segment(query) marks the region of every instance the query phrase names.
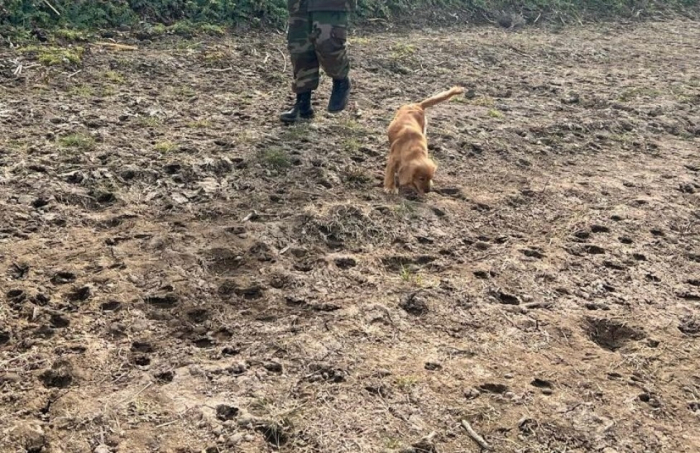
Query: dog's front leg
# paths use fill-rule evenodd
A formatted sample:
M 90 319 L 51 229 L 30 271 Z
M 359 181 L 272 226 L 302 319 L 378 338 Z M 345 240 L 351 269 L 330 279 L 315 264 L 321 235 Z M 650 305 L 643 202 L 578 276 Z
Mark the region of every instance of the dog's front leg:
M 397 169 L 398 159 L 395 158 L 394 153 L 391 153 L 388 159 L 385 171 L 384 185 L 384 189 L 387 193 L 391 193 L 395 192 L 396 187 L 395 180 L 395 176 Z

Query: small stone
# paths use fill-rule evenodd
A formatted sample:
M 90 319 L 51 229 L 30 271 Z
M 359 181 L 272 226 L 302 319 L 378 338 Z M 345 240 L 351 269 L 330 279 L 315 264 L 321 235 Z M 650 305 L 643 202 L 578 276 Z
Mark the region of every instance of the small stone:
M 283 372 L 283 365 L 277 362 L 271 361 L 263 363 L 263 367 L 270 372 L 281 373 Z
M 234 446 L 239 444 L 244 440 L 245 434 L 241 433 L 235 433 L 228 438 L 226 442 L 226 445 L 230 447 Z

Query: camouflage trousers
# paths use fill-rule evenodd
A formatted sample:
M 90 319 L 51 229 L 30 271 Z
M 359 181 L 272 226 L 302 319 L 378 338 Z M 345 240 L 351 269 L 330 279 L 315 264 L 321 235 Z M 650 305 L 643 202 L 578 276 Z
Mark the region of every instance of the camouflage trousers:
M 335 79 L 342 79 L 348 76 L 350 66 L 346 48 L 349 13 L 342 11 L 307 11 L 306 4 L 307 0 L 300 0 L 300 7 L 290 11 L 287 41 L 292 63 L 294 78 L 292 88 L 295 93 L 302 93 L 318 89 L 320 77 L 321 67 L 327 75 Z

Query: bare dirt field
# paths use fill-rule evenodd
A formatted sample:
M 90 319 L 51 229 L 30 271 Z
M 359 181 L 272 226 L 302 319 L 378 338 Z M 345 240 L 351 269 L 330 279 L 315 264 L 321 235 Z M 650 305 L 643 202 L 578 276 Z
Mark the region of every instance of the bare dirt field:
M 457 453 L 481 451 L 462 424 L 463 419 L 497 452 L 699 452 L 700 444 L 700 27 L 696 22 L 674 21 L 639 25 L 599 25 L 548 31 L 486 28 L 427 30 L 417 33 L 360 33 L 350 39 L 355 87 L 351 109 L 335 117 L 324 112 L 331 84 L 326 78 L 316 96 L 318 117 L 313 123 L 285 128 L 275 117 L 290 102 L 290 66 L 281 34 L 145 41 L 117 39 L 140 47 L 132 52 L 85 42 L 80 65 L 52 60 L 49 51 L 2 48 L 0 55 L 0 452 L 428 452 Z M 420 201 L 384 194 L 380 186 L 388 147 L 384 131 L 397 107 L 461 83 L 470 93 L 429 111 L 428 135 L 438 168 L 436 191 Z

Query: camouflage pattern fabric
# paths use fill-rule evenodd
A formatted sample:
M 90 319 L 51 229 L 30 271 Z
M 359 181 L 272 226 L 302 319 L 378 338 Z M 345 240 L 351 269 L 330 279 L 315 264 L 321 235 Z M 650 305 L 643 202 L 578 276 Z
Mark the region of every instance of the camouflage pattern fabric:
M 295 93 L 302 93 L 318 89 L 321 67 L 328 76 L 336 79 L 342 79 L 348 76 L 350 67 L 346 49 L 347 31 L 349 12 L 341 10 L 309 11 L 307 6 L 311 0 L 289 0 L 290 13 L 287 40 L 293 68 L 294 78 L 292 88 Z M 346 2 L 338 0 L 330 0 L 326 2 L 331 5 Z M 317 0 L 317 4 L 325 2 Z
M 343 11 L 347 12 L 354 11 L 357 4 L 357 0 L 308 0 L 308 5 L 307 9 L 309 12 L 318 11 Z

